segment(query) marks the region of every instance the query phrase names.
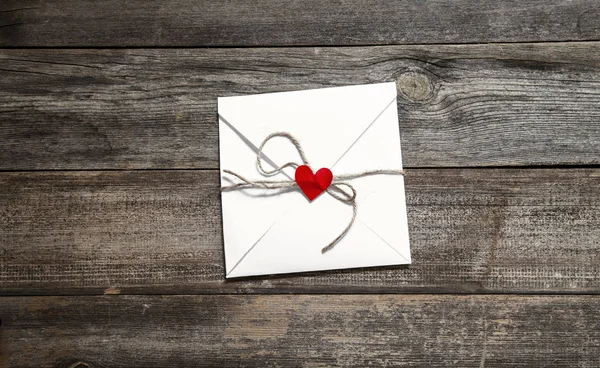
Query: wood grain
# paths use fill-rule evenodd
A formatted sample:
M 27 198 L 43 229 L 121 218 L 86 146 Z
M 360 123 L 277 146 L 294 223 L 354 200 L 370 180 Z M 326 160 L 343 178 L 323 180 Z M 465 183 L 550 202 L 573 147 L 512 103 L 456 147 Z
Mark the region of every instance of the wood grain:
M 143 171 L 7 173 L 0 174 L 0 293 L 5 295 L 70 294 L 284 293 L 288 292 L 341 293 L 449 292 L 464 293 L 494 292 L 511 293 L 597 293 L 600 287 L 600 169 L 414 169 L 409 171 L 406 181 L 409 226 L 413 262 L 412 266 L 349 270 L 224 281 L 220 200 L 217 171 Z
M 600 43 L 375 47 L 371 48 L 329 48 L 102 50 L 0 50 L 0 170 L 218 168 L 217 97 L 390 81 L 397 81 L 399 93 L 398 105 L 405 167 L 424 167 L 600 164 Z
M 467 43 L 599 40 L 600 28 L 597 20 L 600 16 L 600 8 L 596 0 L 547 0 L 543 2 L 532 0 L 522 0 L 518 2 L 487 0 L 425 1 L 413 0 L 392 1 L 376 0 L 350 0 L 336 1 L 302 0 L 213 1 L 175 0 L 166 2 L 158 0 L 99 0 L 3 0 L 0 6 L 0 46 L 27 47 L 75 46 L 79 47 L 178 46 L 250 46 L 291 45 L 356 45 L 424 43 Z
M 269 0 L 241 1 L 171 0 L 1 0 L 0 5 L 0 367 L 366 367 L 599 367 L 600 363 L 600 8 L 596 0 L 500 1 Z M 381 82 L 396 81 L 404 163 L 408 170 L 406 184 L 413 265 L 225 280 L 218 175 L 217 97 Z
M 1 340 L 12 366 L 25 367 L 97 367 L 319 367 L 333 366 L 354 367 L 376 366 L 387 367 L 557 367 L 597 367 L 600 362 L 600 296 L 536 296 L 374 295 L 216 296 L 164 296 L 22 297 L 0 298 Z

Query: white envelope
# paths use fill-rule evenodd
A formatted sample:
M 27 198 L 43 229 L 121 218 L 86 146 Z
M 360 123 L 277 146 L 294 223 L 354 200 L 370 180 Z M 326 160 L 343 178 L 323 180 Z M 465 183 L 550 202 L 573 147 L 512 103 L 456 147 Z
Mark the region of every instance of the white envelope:
M 411 263 L 403 177 L 399 175 L 374 175 L 346 181 L 357 190 L 357 218 L 350 230 L 331 250 L 322 255 L 321 250 L 343 231 L 352 218 L 352 207 L 324 193 L 310 203 L 298 187 L 290 189 L 263 189 L 249 188 L 222 192 L 222 211 L 226 274 L 227 278 L 258 275 L 405 264 Z M 334 175 L 350 174 L 379 169 L 402 169 L 401 154 L 395 83 L 375 84 L 223 98 L 218 98 L 221 183 L 225 186 L 234 183 L 236 179 L 221 170 L 228 169 L 250 180 L 289 180 L 294 178 L 294 170 L 289 168 L 284 172 L 268 177 L 261 175 L 256 164 L 257 148 L 268 135 L 275 132 L 289 132 L 300 141 L 313 172 L 323 167 L 330 168 Z M 293 145 L 285 139 L 276 138 L 268 142 L 264 150 L 264 160 L 272 165 L 301 161 Z

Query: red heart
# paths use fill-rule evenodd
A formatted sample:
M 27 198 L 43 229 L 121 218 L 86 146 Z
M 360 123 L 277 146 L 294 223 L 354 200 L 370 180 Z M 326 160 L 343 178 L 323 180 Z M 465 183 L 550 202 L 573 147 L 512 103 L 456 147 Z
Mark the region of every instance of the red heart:
M 310 167 L 306 165 L 302 165 L 297 168 L 295 172 L 295 181 L 305 195 L 311 202 L 327 189 L 333 181 L 333 173 L 327 168 L 321 168 L 314 174 Z

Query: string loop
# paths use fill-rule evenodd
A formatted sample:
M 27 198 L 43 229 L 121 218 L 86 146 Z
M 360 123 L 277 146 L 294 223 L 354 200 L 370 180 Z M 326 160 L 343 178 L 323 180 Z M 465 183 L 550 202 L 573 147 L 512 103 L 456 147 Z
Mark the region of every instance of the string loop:
M 298 140 L 290 134 L 285 132 L 275 132 L 266 137 L 259 148 L 257 154 L 257 164 L 260 172 L 266 176 L 270 176 L 282 171 L 284 168 L 289 167 L 297 168 L 299 165 L 293 162 L 289 162 L 285 164 L 270 171 L 264 169 L 261 158 L 264 147 L 269 140 L 276 137 L 282 137 L 286 138 L 294 145 L 298 152 L 302 160 L 303 164 L 308 165 L 308 161 L 307 160 L 304 152 Z

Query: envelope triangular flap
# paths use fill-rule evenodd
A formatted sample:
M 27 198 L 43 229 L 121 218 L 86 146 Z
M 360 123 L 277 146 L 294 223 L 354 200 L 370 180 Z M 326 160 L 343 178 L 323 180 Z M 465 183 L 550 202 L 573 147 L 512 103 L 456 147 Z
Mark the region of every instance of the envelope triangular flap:
M 230 278 L 247 276 L 350 268 L 388 265 L 406 263 L 393 248 L 360 222 L 355 223 L 345 238 L 343 242 L 327 253 L 321 254 L 320 250 L 327 240 L 332 240 L 348 221 L 348 208 L 331 197 L 322 197 L 308 206 L 303 206 L 292 212 L 288 212 L 235 267 L 228 270 L 227 277 Z
M 301 193 L 293 192 L 280 193 L 276 190 L 257 189 L 227 191 L 222 193 L 222 211 L 223 233 L 225 248 L 225 262 L 227 273 L 282 215 L 285 211 L 299 204 L 306 202 Z M 257 172 L 256 163 L 256 152 L 226 123 L 220 119 L 219 126 L 220 161 L 221 170 L 227 169 L 249 178 L 257 178 L 264 180 Z M 222 185 L 232 184 L 237 179 L 222 175 L 221 180 Z M 285 180 L 290 178 L 280 174 L 271 178 L 275 180 Z
M 410 263 L 411 259 L 409 241 L 405 200 L 404 177 L 399 175 L 376 175 L 350 180 L 358 194 L 358 215 L 357 219 L 379 236 L 382 240 L 395 249 L 401 257 L 400 263 Z M 402 169 L 402 164 L 398 118 L 396 106 L 390 106 L 378 119 L 337 163 L 334 168 L 335 173 L 347 173 L 365 170 L 388 169 Z
M 396 97 L 396 88 L 394 83 L 375 84 L 346 87 L 338 87 L 304 91 L 287 92 L 223 98 L 219 98 L 219 114 L 257 148 L 269 134 L 279 131 L 289 132 L 301 141 L 303 148 L 312 167 L 316 169 L 333 165 L 364 131 L 390 103 Z M 271 141 L 264 151 L 265 155 L 278 165 L 290 161 L 298 161 L 298 155 L 290 147 L 289 141 Z

